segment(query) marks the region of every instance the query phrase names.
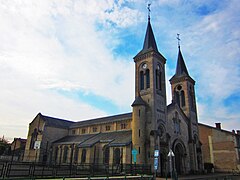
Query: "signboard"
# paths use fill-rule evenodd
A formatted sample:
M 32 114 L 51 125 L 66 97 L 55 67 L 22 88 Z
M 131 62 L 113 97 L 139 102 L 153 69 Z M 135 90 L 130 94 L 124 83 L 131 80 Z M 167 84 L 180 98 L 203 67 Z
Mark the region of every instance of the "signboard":
M 154 157 L 159 157 L 159 150 L 155 150 L 154 153 Z
M 133 158 L 133 162 L 136 163 L 137 159 L 137 157 L 138 151 L 135 149 L 133 149 L 132 152 Z
M 158 158 L 154 158 L 154 170 L 157 170 L 158 168 Z
M 35 141 L 34 145 L 34 149 L 40 149 L 41 141 Z

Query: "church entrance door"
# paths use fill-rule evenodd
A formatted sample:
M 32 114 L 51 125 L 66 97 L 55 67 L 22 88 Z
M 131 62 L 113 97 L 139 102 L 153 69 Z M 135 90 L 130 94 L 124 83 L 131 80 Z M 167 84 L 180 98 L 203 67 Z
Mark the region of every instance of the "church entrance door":
M 184 150 L 181 144 L 177 144 L 175 148 L 175 166 L 177 174 L 179 175 L 183 173 L 183 164 L 184 158 L 183 160 Z

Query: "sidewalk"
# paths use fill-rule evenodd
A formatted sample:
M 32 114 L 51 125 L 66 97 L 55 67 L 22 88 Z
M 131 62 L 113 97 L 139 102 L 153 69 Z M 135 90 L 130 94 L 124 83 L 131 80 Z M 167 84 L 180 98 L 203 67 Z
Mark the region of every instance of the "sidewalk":
M 240 180 L 240 176 L 233 176 L 232 174 L 222 173 L 212 173 L 212 174 L 196 175 L 190 175 L 180 176 L 179 175 L 178 180 Z M 157 180 L 165 180 L 167 179 L 165 178 L 157 178 Z M 169 178 L 166 178 L 169 180 L 171 180 L 170 176 Z M 173 178 L 172 180 L 174 180 Z

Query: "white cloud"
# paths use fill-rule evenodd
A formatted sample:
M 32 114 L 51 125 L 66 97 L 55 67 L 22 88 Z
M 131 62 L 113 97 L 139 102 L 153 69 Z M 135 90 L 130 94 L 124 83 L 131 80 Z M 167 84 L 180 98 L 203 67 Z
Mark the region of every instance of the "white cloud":
M 133 27 L 134 31 L 129 33 L 139 35 L 139 25 L 146 16 L 147 10 L 143 2 L 121 0 L 121 1 L 108 0 L 98 1 L 94 0 L 72 1 L 59 0 L 53 1 L 21 1 L 0 1 L 0 81 L 1 85 L 0 106 L 0 121 L 4 128 L 0 132 L 9 136 L 24 136 L 27 130 L 26 126 L 39 111 L 48 115 L 76 120 L 105 115 L 106 113 L 81 101 L 58 94 L 58 90 L 71 91 L 80 90 L 87 94 L 92 94 L 103 97 L 123 110 L 131 110 L 130 105 L 134 97 L 134 64 L 132 60 L 120 56 L 114 57 L 113 52 L 114 48 L 121 44 L 122 39 L 118 39 L 118 32 L 126 28 Z M 210 119 L 214 122 L 219 119 L 232 118 L 231 124 L 236 124 L 240 114 L 230 114 L 229 110 L 222 101 L 239 90 L 239 46 L 239 18 L 238 14 L 239 4 L 236 0 L 229 1 L 228 5 L 208 14 L 199 16 L 193 9 L 203 5 L 213 6 L 213 2 L 203 1 L 192 1 L 188 3 L 178 0 L 171 1 L 152 1 L 152 23 L 156 39 L 162 54 L 168 59 L 166 77 L 167 84 L 168 102 L 171 102 L 171 92 L 168 80 L 174 73 L 177 49 L 176 33 L 180 33 L 182 40 L 182 50 L 189 72 L 197 82 L 197 94 L 199 98 L 199 121 L 204 122 Z M 17 134 L 9 127 L 15 125 L 22 129 Z M 214 100 L 207 105 L 201 100 L 205 98 Z
M 134 64 L 132 60 L 128 61 L 118 58 L 114 58 L 110 49 L 112 36 L 111 32 L 96 31 L 96 22 L 100 13 L 100 20 L 106 20 L 108 19 L 119 27 L 124 27 L 130 24 L 137 23 L 135 19 L 126 21 L 124 17 L 118 18 L 119 14 L 123 13 L 127 16 L 133 16 L 137 11 L 122 7 L 119 3 L 115 6 L 114 1 L 105 1 L 105 6 L 98 2 L 92 4 L 88 1 L 82 4 L 78 1 L 74 2 L 66 1 L 58 1 L 54 2 L 44 1 L 29 1 L 5 2 L 0 3 L 0 26 L 4 28 L 0 28 L 0 57 L 1 71 L 0 80 L 2 85 L 0 98 L 1 104 L 1 123 L 4 127 L 0 133 L 9 136 L 18 136 L 25 137 L 28 124 L 39 111 L 47 115 L 65 118 L 67 119 L 78 120 L 106 115 L 106 113 L 88 105 L 83 102 L 63 96 L 55 91 L 61 89 L 70 91 L 73 90 L 82 90 L 87 93 L 90 92 L 98 96 L 104 97 L 124 110 L 127 103 L 129 107 L 133 99 L 134 85 Z M 109 8 L 117 6 L 114 10 L 112 16 L 107 17 L 104 8 Z M 17 133 L 10 128 L 14 126 L 21 126 L 21 130 Z M 94 11 L 95 17 L 91 16 Z M 116 39 L 113 44 L 117 43 Z

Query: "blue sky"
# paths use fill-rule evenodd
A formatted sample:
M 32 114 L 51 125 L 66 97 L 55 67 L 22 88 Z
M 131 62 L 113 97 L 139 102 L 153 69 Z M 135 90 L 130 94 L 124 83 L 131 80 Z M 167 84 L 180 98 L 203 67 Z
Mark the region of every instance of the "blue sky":
M 181 48 L 186 65 L 190 74 L 196 81 L 196 91 L 199 122 L 214 126 L 214 122 L 221 122 L 223 128 L 229 130 L 240 130 L 240 114 L 239 110 L 240 102 L 240 39 L 240 5 L 238 0 L 155 0 L 150 1 L 128 0 L 56 0 L 50 1 L 46 0 L 38 1 L 29 0 L 15 1 L 0 1 L 0 82 L 1 86 L 0 101 L 0 134 L 10 139 L 14 137 L 26 137 L 29 124 L 38 112 L 47 115 L 75 121 L 127 112 L 131 112 L 131 104 L 134 99 L 134 63 L 132 58 L 141 50 L 147 25 L 147 4 L 151 2 L 151 22 L 159 50 L 167 60 L 166 69 L 166 76 L 168 81 L 175 71 L 178 50 L 177 45 L 176 34 L 180 33 L 181 43 Z M 170 85 L 167 80 L 167 94 L 168 103 L 171 103 Z

